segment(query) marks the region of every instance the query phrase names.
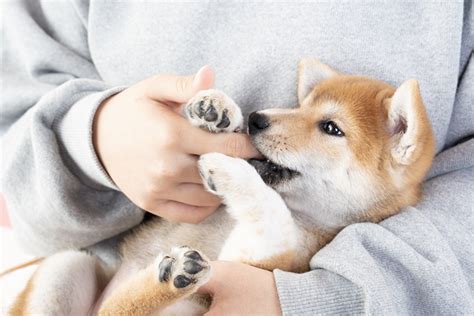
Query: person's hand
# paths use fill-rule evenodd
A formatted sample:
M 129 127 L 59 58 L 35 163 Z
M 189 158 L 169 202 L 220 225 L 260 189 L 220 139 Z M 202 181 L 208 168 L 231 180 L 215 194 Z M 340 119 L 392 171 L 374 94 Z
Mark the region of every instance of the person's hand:
M 213 85 L 214 75 L 212 69 L 205 66 L 194 76 L 183 77 L 168 75 L 157 75 L 136 84 L 120 93 L 109 98 L 101 104 L 95 116 L 93 133 L 96 152 L 109 175 L 121 191 L 134 203 L 145 210 L 173 221 L 196 223 L 210 215 L 220 205 L 220 199 L 204 190 L 197 166 L 198 155 L 210 152 L 220 152 L 234 157 L 249 158 L 259 155 L 247 135 L 234 133 L 230 134 L 212 134 L 193 126 L 180 115 L 181 110 L 180 105 L 186 102 L 200 90 L 208 89 Z
M 273 273 L 269 271 L 261 269 L 241 263 L 236 262 L 218 261 L 213 261 L 211 264 L 212 271 L 210 280 L 197 291 L 200 293 L 207 293 L 211 295 L 213 300 L 209 311 L 205 315 L 211 316 L 216 315 L 281 315 L 281 310 Z

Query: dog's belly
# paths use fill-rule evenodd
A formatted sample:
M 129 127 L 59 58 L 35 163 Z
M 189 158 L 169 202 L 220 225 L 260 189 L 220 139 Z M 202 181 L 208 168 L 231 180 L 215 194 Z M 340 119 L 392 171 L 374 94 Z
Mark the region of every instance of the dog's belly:
M 153 263 L 154 259 L 161 253 L 165 254 L 170 253 L 171 248 L 186 245 L 203 253 L 211 260 L 216 260 L 224 243 L 235 224 L 235 220 L 229 216 L 224 207 L 220 207 L 215 213 L 199 224 L 194 224 L 174 223 L 158 218 L 152 220 L 142 225 L 121 243 L 122 264 L 95 304 L 91 315 L 95 315 L 105 299 L 111 295 L 113 291 L 140 270 Z M 187 302 L 185 305 L 173 304 L 168 311 L 181 310 L 188 305 L 199 311 L 203 307 L 195 302 Z
M 158 218 L 154 219 L 138 228 L 136 232 L 126 238 L 122 244 L 121 249 L 123 260 L 122 264 L 132 268 L 132 270 L 143 268 L 148 265 L 161 253 L 167 254 L 172 247 L 185 245 L 203 252 L 210 260 L 216 260 L 223 245 L 235 224 L 235 220 L 225 211 L 225 207 L 223 206 L 212 215 L 202 222 L 197 224 L 174 223 Z

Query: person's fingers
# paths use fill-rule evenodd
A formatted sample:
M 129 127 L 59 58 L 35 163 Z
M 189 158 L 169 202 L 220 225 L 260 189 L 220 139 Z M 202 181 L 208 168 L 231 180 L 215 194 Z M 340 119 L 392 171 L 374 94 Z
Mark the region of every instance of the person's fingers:
M 184 127 L 190 130 L 187 132 L 188 137 L 184 138 L 181 143 L 184 151 L 190 154 L 199 155 L 212 152 L 218 152 L 230 156 L 243 158 L 245 159 L 261 157 L 261 155 L 254 146 L 251 141 L 249 136 L 247 134 L 237 133 L 228 133 L 212 134 L 195 127 Z
M 198 166 L 197 161 L 198 163 L 198 157 L 189 155 L 185 155 L 184 158 L 181 158 L 183 163 L 182 162 L 183 167 L 181 167 L 180 174 L 178 175 L 176 180 L 180 182 L 181 183 L 187 183 L 202 184 L 202 179 L 199 173 Z
M 199 69 L 195 76 L 194 83 L 195 86 L 198 91 L 208 89 L 214 86 L 215 75 L 214 71 L 211 66 L 207 65 L 205 65 Z
M 174 201 L 163 201 L 156 206 L 153 210 L 149 210 L 150 212 L 174 222 L 184 222 L 193 224 L 197 224 L 212 214 L 217 208 L 216 206 L 202 207 L 189 205 Z
M 246 159 L 251 158 L 259 158 L 261 155 L 252 144 L 248 135 L 241 133 L 224 133 L 214 134 L 194 126 L 185 118 L 173 112 L 170 107 L 155 105 L 155 110 L 160 111 L 160 115 L 165 116 L 167 121 L 173 126 L 173 137 L 180 140 L 180 147 L 186 154 L 199 155 L 212 152 L 219 152 L 229 156 L 242 158 Z M 154 101 L 148 100 L 149 101 L 152 105 Z
M 204 66 L 195 75 L 189 76 L 163 75 L 158 75 L 150 78 L 145 81 L 144 86 L 146 96 L 154 100 L 165 103 L 172 102 L 180 104 L 186 102 L 198 92 L 198 91 L 211 88 L 214 82 L 214 72 L 210 66 Z
M 203 316 L 218 316 L 226 314 L 216 305 L 215 300 L 213 300 L 213 301 L 209 309 L 206 313 L 203 314 Z M 210 296 L 214 299 L 215 297 L 216 296 L 212 295 Z
M 211 296 L 214 296 L 216 292 L 215 287 L 215 282 L 213 281 L 213 277 L 211 277 L 208 282 L 207 282 L 200 287 L 199 288 L 197 291 L 198 294 L 207 294 Z M 214 274 L 214 271 L 213 272 Z
M 186 183 L 181 183 L 176 186 L 168 190 L 163 192 L 160 198 L 173 201 L 195 206 L 211 206 L 216 207 L 221 204 L 221 200 L 216 196 L 205 190 L 204 186 L 202 184 Z
M 213 296 L 219 293 L 219 288 L 221 280 L 222 282 L 221 275 L 221 262 L 219 261 L 210 261 L 210 264 L 212 272 L 211 278 L 197 290 L 197 293 L 204 294 L 208 294 L 212 296 Z
M 168 165 L 170 167 L 164 168 L 167 170 L 160 173 L 161 177 L 165 177 L 169 181 L 177 184 L 182 183 L 203 184 L 202 179 L 199 172 L 198 165 L 198 161 L 199 157 L 190 155 L 186 153 L 180 154 L 174 152 L 173 154 L 169 155 L 162 154 L 162 158 L 167 162 L 164 166 Z

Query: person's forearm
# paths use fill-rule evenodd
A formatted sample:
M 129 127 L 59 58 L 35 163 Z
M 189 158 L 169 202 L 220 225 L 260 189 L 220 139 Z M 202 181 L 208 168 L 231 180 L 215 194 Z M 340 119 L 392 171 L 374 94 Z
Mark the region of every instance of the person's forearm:
M 126 87 L 116 87 L 108 89 L 105 84 L 100 84 L 100 88 L 106 90 L 89 94 L 74 104 L 62 118 L 57 121 L 53 129 L 57 135 L 60 144 L 63 149 L 64 155 L 70 168 L 87 184 L 101 190 L 110 189 L 118 190 L 118 189 L 103 167 L 97 156 L 93 142 L 93 123 L 96 112 L 102 101 L 115 94 L 123 91 Z
M 321 269 L 317 269 L 303 274 L 292 273 L 279 270 L 275 270 L 274 274 L 278 292 L 281 308 L 283 315 L 320 315 L 335 314 L 356 315 L 365 313 L 365 296 L 362 288 L 341 276 L 327 270 Z
M 85 247 L 115 235 L 141 222 L 143 212 L 133 205 L 120 193 L 99 185 L 101 192 L 91 183 L 98 183 L 101 176 L 99 168 L 89 174 L 77 162 L 87 166 L 94 165 L 94 149 L 89 147 L 90 137 L 82 138 L 77 144 L 68 133 L 83 129 L 84 135 L 90 132 L 90 120 L 94 109 L 100 102 L 100 98 L 111 92 L 108 85 L 103 83 L 89 58 L 83 58 L 87 53 L 87 36 L 82 20 L 69 2 L 47 3 L 37 6 L 37 2 L 23 1 L 2 4 L 5 20 L 2 53 L 2 78 L 4 78 L 2 90 L 2 105 L 0 109 L 3 157 L 1 182 L 11 220 L 19 238 L 29 251 L 39 254 L 45 254 L 72 247 L 76 248 Z M 55 34 L 53 25 L 45 25 L 43 19 L 35 19 L 38 14 L 51 17 L 59 14 L 57 21 L 67 20 L 70 27 Z M 60 124 L 65 119 L 75 124 L 62 129 Z M 47 32 L 54 32 L 56 37 L 46 37 Z M 90 109 L 84 113 L 78 113 L 84 109 Z
M 83 82 L 71 82 L 45 95 L 35 106 L 35 109 L 29 111 L 13 124 L 2 138 L 2 147 L 4 151 L 2 169 L 2 185 L 13 226 L 22 242 L 29 251 L 41 254 L 54 252 L 61 249 L 85 247 L 113 236 L 139 223 L 144 213 L 135 206 L 120 192 L 91 185 L 87 178 L 80 176 L 82 171 L 74 168 L 66 150 L 58 140 L 60 138 L 53 129 L 54 113 L 61 112 L 61 107 L 67 106 L 67 102 L 80 102 L 82 95 L 76 93 L 79 89 L 92 88 Z

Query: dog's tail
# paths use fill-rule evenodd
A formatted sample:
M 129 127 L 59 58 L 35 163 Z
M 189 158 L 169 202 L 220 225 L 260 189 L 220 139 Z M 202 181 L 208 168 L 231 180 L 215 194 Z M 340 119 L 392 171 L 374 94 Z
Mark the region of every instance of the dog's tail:
M 22 264 L 12 267 L 4 271 L 0 272 L 0 278 L 4 277 L 4 276 L 13 272 L 27 267 L 33 265 L 38 264 L 44 260 L 46 258 L 44 257 L 39 257 L 31 260 Z

